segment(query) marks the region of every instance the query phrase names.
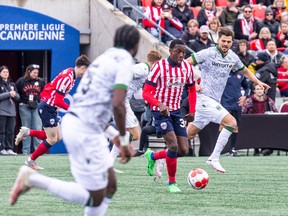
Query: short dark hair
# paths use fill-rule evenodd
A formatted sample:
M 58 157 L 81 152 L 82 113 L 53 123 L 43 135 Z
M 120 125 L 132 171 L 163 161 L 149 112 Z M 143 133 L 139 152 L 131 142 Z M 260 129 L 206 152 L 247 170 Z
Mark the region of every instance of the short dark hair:
M 219 32 L 219 37 L 220 39 L 222 35 L 227 36 L 231 36 L 233 41 L 234 39 L 234 32 L 230 29 L 232 28 L 226 27 L 220 27 L 218 28 Z
M 275 40 L 275 39 L 271 38 L 267 40 L 266 47 L 268 43 L 272 41 L 273 42 L 274 42 L 276 46 L 277 44 Z
M 175 40 L 172 40 L 169 46 L 170 49 L 173 49 L 177 44 L 181 45 L 185 45 L 185 44 L 182 40 L 178 39 L 173 39 Z
M 77 58 L 75 62 L 75 65 L 78 67 L 84 66 L 88 67 L 90 64 L 91 63 L 89 59 L 86 55 L 83 54 Z
M 114 39 L 114 47 L 121 47 L 127 50 L 128 51 L 135 47 L 139 42 L 140 38 L 140 34 L 136 27 L 134 26 L 125 24 L 117 29 L 116 32 Z

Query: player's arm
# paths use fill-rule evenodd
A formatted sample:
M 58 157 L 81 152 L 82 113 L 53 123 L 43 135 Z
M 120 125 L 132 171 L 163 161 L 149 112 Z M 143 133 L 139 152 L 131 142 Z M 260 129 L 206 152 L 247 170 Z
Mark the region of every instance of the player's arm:
M 56 89 L 55 98 L 55 105 L 65 110 L 68 110 L 70 106 L 64 101 L 65 95 L 64 93 L 57 90 Z
M 68 91 L 68 87 L 71 86 L 71 82 L 68 76 L 68 75 L 63 77 L 57 81 L 57 85 L 55 96 L 55 100 L 54 104 L 59 107 L 65 110 L 68 110 L 70 106 L 64 101 L 65 96 Z
M 262 82 L 250 71 L 249 71 L 247 67 L 244 67 L 242 70 L 243 75 L 247 78 L 253 82 L 258 84 L 260 86 L 264 87 L 265 90 L 267 90 L 271 87 L 270 86 Z
M 127 163 L 131 158 L 131 151 L 129 147 L 129 132 L 126 131 L 125 127 L 126 111 L 125 104 L 125 100 L 127 89 L 127 85 L 126 88 L 115 88 L 113 94 L 112 101 L 114 120 L 115 122 L 119 131 L 120 136 L 119 137 L 119 143 L 121 147 L 121 158 L 120 162 L 123 163 Z M 117 141 L 116 144 L 117 146 Z
M 156 90 L 156 84 L 146 80 L 146 82 L 145 82 L 142 94 L 144 100 L 145 100 L 152 106 L 157 106 L 161 103 L 154 97 Z
M 167 116 L 170 116 L 169 107 L 168 107 L 162 103 L 157 100 L 154 96 L 156 91 L 156 84 L 151 82 L 147 80 L 146 81 L 144 85 L 143 94 L 142 92 L 143 99 L 147 101 L 150 105 L 151 106 L 158 106 L 159 108 L 160 113 Z
M 126 92 L 127 92 L 126 88 L 115 88 L 113 93 L 112 102 L 114 118 L 115 121 L 120 134 L 120 136 L 125 136 L 126 132 L 125 125 L 126 112 L 125 103 Z

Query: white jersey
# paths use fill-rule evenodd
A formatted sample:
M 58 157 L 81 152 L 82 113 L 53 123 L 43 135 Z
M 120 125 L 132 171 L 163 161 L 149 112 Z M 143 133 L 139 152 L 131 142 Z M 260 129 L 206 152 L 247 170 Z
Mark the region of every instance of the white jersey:
M 133 95 L 140 89 L 142 89 L 144 83 L 149 73 L 150 69 L 149 65 L 145 62 L 146 63 L 141 63 L 134 65 L 132 69 L 133 71 L 133 79 L 130 84 L 128 90 L 126 98 L 127 101 L 130 101 Z
M 202 89 L 201 93 L 219 102 L 220 102 L 223 92 L 224 91 L 229 74 L 233 66 L 237 70 L 243 70 L 245 67 L 237 55 L 231 50 L 224 56 L 220 51 L 218 46 L 215 47 L 211 47 L 196 53 L 193 53 L 191 56 L 195 64 L 201 64 L 201 81 L 200 85 Z
M 126 97 L 125 103 L 126 109 L 126 128 L 132 128 L 137 127 L 138 123 L 139 125 L 137 118 L 132 110 L 130 105 L 130 101 L 132 97 L 137 91 L 141 90 L 146 79 L 150 70 L 150 68 L 148 64 L 146 63 L 140 63 L 135 65 L 134 65 L 132 69 L 133 73 L 133 79 L 130 84 L 128 90 Z
M 134 65 L 134 61 L 130 53 L 124 49 L 116 48 L 110 48 L 95 60 L 92 63 L 87 70 L 82 78 L 75 94 L 74 95 L 74 104 L 71 105 L 69 111 L 77 115 L 81 120 L 81 121 L 94 129 L 96 133 L 101 133 L 112 117 L 112 93 L 115 88 L 123 88 L 127 89 L 132 79 L 133 75 L 132 66 Z

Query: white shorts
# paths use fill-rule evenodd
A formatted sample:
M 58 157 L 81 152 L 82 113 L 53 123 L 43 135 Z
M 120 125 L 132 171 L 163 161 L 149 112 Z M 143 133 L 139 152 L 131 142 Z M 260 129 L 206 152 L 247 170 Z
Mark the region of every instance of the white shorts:
M 133 128 L 138 126 L 139 124 L 138 120 L 131 108 L 130 104 L 125 103 L 127 104 L 125 104 L 126 110 L 126 128 Z
M 83 186 L 85 188 L 90 191 L 95 191 L 106 188 L 108 183 L 108 169 L 113 167 L 113 160 L 110 154 L 108 146 L 109 144 L 106 137 L 105 137 L 104 133 L 97 133 L 90 127 L 86 125 L 77 117 L 73 115 L 68 113 L 63 117 L 61 125 L 63 140 L 69 154 L 69 158 L 70 162 L 71 172 L 74 177 L 76 182 Z
M 196 113 L 195 114 L 194 121 L 191 123 L 197 127 L 197 128 L 202 129 L 208 124 L 212 122 L 220 124 L 223 119 L 229 112 L 218 102 L 202 94 L 197 93 Z

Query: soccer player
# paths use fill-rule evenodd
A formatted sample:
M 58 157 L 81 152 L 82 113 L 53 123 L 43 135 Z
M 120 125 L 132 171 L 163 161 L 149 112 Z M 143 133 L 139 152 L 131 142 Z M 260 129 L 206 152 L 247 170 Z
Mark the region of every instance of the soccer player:
M 230 49 L 234 38 L 234 33 L 229 27 L 220 27 L 219 34 L 218 45 L 201 51 L 197 53 L 193 53 L 187 60 L 192 65 L 201 64 L 201 76 L 200 91 L 197 91 L 197 96 L 196 111 L 194 121 L 188 125 L 187 129 L 188 137 L 192 138 L 210 122 L 214 122 L 224 126 L 218 137 L 215 147 L 211 155 L 206 163 L 220 173 L 225 173 L 225 169 L 220 164 L 219 159 L 221 152 L 225 146 L 230 136 L 233 132 L 237 124 L 235 119 L 220 103 L 221 98 L 230 72 L 233 66 L 237 70 L 242 71 L 243 75 L 252 81 L 267 89 L 270 87 L 256 78 L 243 64 L 235 53 Z
M 83 77 L 74 96 L 75 102 L 71 107 L 63 118 L 61 125 L 63 139 L 69 153 L 69 157 L 71 170 L 76 182 L 67 182 L 45 176 L 26 166 L 22 166 L 10 195 L 10 204 L 14 205 L 21 194 L 34 187 L 46 190 L 55 195 L 70 202 L 76 203 L 84 206 L 84 215 L 89 216 L 95 215 L 100 216 L 105 215 L 112 197 L 116 190 L 116 181 L 112 159 L 109 153 L 108 142 L 105 136 L 104 132 L 108 130 L 107 125 L 113 115 L 120 134 L 121 154 L 123 163 L 128 162 L 131 158 L 131 153 L 128 148 L 129 138 L 129 134 L 125 128 L 125 102 L 126 92 L 133 76 L 132 66 L 134 63 L 133 57 L 137 53 L 140 35 L 136 27 L 128 25 L 124 25 L 116 30 L 114 41 L 114 47 L 109 49 L 95 60 L 92 63 Z
M 130 134 L 131 135 L 133 140 L 138 140 L 140 136 L 140 126 L 137 118 L 132 110 L 129 102 L 134 94 L 139 91 L 141 91 L 144 83 L 153 64 L 161 59 L 162 57 L 161 53 L 157 51 L 153 50 L 152 50 L 147 54 L 146 58 L 146 62 L 135 64 L 132 69 L 133 71 L 133 79 L 130 84 L 128 90 L 125 102 L 126 112 L 126 129 Z M 113 145 L 112 149 L 111 150 L 111 155 L 114 159 L 114 161 L 119 154 L 121 150 L 116 146 L 118 145 Z M 119 173 L 123 173 L 122 171 L 118 170 L 115 169 L 115 172 Z
M 36 170 L 40 170 L 44 168 L 38 166 L 35 160 L 40 156 L 48 152 L 51 146 L 61 139 L 60 127 L 57 116 L 58 108 L 61 108 L 68 111 L 69 106 L 64 100 L 64 98 L 69 92 L 73 87 L 76 79 L 81 78 L 89 65 L 90 61 L 86 55 L 82 55 L 76 59 L 75 66 L 74 68 L 68 68 L 64 70 L 58 75 L 51 82 L 46 85 L 40 95 L 41 101 L 38 106 L 38 112 L 41 119 L 44 130 L 31 130 L 25 126 L 21 127 L 20 131 L 17 135 L 15 140 L 15 144 L 18 145 L 20 141 L 28 136 L 34 136 L 42 140 L 43 140 L 37 148 L 28 159 L 25 160 L 25 165 L 26 165 Z
M 185 44 L 182 40 L 175 39 L 170 44 L 169 48 L 170 56 L 166 59 L 160 60 L 153 65 L 144 86 L 143 93 L 143 97 L 150 105 L 155 121 L 155 125 L 157 133 L 162 135 L 167 144 L 168 150 L 164 150 L 157 152 L 153 152 L 148 148 L 145 154 L 148 161 L 147 171 L 150 176 L 154 176 L 155 161 L 165 158 L 167 167 L 169 184 L 168 187 L 168 191 L 172 193 L 181 192 L 176 182 L 177 156 L 188 154 L 188 143 L 185 123 L 180 110 L 180 102 L 184 86 L 187 84 L 189 88 L 190 115 L 194 114 L 196 96 L 195 93 L 194 77 L 191 65 L 184 59 L 186 49 Z

